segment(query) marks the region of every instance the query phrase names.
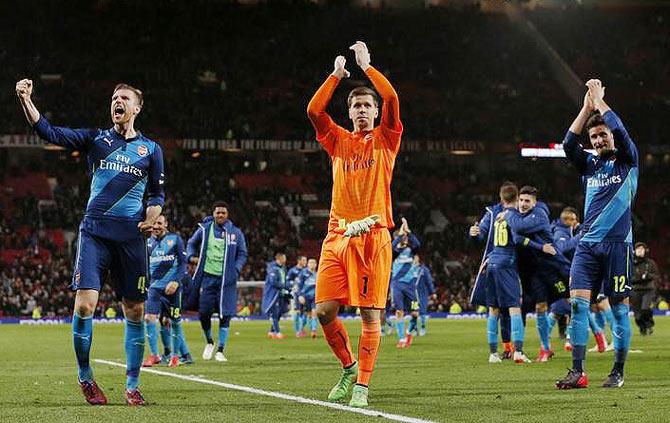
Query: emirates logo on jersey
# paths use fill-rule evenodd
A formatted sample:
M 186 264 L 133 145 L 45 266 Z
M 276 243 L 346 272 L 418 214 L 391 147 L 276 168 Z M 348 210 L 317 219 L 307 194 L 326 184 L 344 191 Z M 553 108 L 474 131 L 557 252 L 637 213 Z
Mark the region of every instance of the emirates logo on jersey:
M 148 150 L 146 146 L 142 145 L 141 145 L 137 147 L 137 152 L 140 157 L 143 157 L 147 155 L 148 154 Z
M 360 155 L 356 154 L 343 161 L 343 170 L 346 172 L 352 172 L 365 169 L 369 169 L 375 164 L 375 160 L 372 158 L 365 158 Z

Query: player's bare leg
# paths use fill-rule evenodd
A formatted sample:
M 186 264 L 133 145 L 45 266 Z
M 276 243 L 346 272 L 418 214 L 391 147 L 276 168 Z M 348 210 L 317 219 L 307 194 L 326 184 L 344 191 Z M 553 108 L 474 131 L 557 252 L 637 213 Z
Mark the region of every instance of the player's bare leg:
M 143 319 L 144 311 L 144 301 L 134 301 L 126 299 L 123 299 L 122 305 L 125 318 L 125 346 L 127 370 L 126 373 L 127 376 L 125 394 L 126 401 L 128 405 L 145 405 L 146 403 L 138 388 L 139 380 L 139 374 L 144 352 L 145 338 L 145 332 Z
M 107 400 L 103 392 L 98 386 L 93 377 L 93 373 L 90 364 L 90 350 L 92 342 L 93 318 L 94 311 L 98 300 L 98 291 L 87 289 L 81 289 L 76 292 L 73 320 L 73 342 L 78 365 L 78 378 L 79 384 L 87 402 L 92 405 L 103 405 L 107 404 Z
M 331 390 L 328 396 L 328 401 L 343 401 L 350 393 L 354 384 L 357 380 L 359 366 L 353 354 L 348 334 L 342 322 L 337 316 L 340 306 L 339 301 L 326 301 L 316 304 L 316 313 L 323 330 L 326 339 L 334 354 L 341 362 L 343 369 L 341 377 L 337 383 Z

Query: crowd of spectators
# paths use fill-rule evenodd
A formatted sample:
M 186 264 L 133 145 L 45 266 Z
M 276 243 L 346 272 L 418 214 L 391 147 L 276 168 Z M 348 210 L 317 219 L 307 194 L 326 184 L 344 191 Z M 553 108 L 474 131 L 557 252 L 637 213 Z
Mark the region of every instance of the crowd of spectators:
M 28 76 L 36 80 L 36 103 L 54 122 L 75 125 L 106 124 L 108 116 L 107 102 L 116 81 L 124 80 L 145 90 L 146 104 L 143 114 L 143 130 L 160 137 L 305 139 L 313 135 L 304 111 L 311 95 L 331 71 L 336 54 L 349 55 L 348 45 L 359 38 L 368 42 L 374 65 L 387 74 L 400 93 L 407 138 L 426 139 L 485 139 L 501 142 L 519 140 L 544 142 L 563 128 L 562 115 L 572 105 L 553 80 L 545 62 L 532 43 L 502 15 L 483 14 L 476 6 L 464 9 L 390 10 L 316 5 L 310 2 L 271 2 L 257 6 L 237 5 L 222 1 L 166 2 L 158 9 L 153 1 L 50 1 L 37 8 L 16 0 L 8 1 L 15 14 L 30 14 L 30 21 L 8 22 L 10 14 L 0 18 L 0 38 L 13 41 L 0 47 L 0 78 L 10 80 Z M 11 90 L 0 91 L 0 110 L 8 119 L 3 130 L 23 132 L 26 126 L 16 109 Z M 351 79 L 341 82 L 345 89 L 368 82 L 350 59 Z M 344 102 L 336 100 L 332 107 L 339 117 L 345 117 Z M 535 112 L 542 108 L 541 121 Z

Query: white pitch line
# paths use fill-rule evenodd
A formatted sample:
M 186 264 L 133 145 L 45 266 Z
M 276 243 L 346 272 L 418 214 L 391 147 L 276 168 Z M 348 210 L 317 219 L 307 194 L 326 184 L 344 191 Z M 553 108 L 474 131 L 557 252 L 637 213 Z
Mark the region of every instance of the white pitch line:
M 239 385 L 206 379 L 199 377 L 179 374 L 148 368 L 142 368 L 141 373 L 151 373 L 183 380 L 218 386 L 247 393 L 266 396 L 300 403 L 314 405 L 375 417 L 381 417 L 389 420 L 408 423 L 436 423 L 436 422 L 417 418 L 399 415 L 368 409 L 363 409 L 351 407 L 345 405 L 317 400 L 283 393 L 270 391 Z M 119 367 L 126 367 L 126 365 L 117 362 L 99 359 L 94 359 L 95 362 Z

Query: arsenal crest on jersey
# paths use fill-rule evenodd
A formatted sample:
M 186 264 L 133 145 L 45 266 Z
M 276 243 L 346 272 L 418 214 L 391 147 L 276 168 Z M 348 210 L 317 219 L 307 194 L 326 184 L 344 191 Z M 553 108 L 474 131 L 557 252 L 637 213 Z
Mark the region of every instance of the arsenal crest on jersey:
M 168 247 L 171 247 L 174 243 L 174 241 L 170 239 L 166 241 L 168 242 L 167 243 Z
M 138 145 L 137 151 L 138 155 L 142 157 L 146 156 L 148 154 L 148 150 L 146 146 L 142 145 L 140 145 L 139 147 Z

